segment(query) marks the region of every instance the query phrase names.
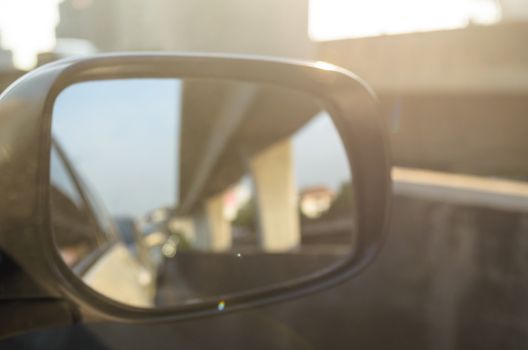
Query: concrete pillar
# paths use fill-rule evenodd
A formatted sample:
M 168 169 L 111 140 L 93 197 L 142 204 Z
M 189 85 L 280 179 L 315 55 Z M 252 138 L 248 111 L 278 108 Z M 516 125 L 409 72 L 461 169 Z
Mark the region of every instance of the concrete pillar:
M 230 224 L 224 216 L 223 192 L 220 194 L 208 199 L 206 202 L 205 208 L 210 230 L 210 249 L 214 251 L 221 251 L 229 249 L 232 243 L 231 228 Z
M 294 175 L 293 162 L 293 152 L 290 140 L 286 139 L 272 146 L 250 159 L 250 166 L 256 192 L 261 232 L 260 243 L 263 250 L 267 252 L 277 252 L 290 250 L 300 246 L 300 226 L 297 202 L 297 192 Z
M 215 251 L 215 252 L 228 250 L 231 246 L 232 242 L 231 227 L 230 223 L 224 216 L 223 193 L 221 193 L 206 200 L 203 210 L 197 213 L 194 218 L 195 235 L 194 246 L 199 249 L 207 251 Z

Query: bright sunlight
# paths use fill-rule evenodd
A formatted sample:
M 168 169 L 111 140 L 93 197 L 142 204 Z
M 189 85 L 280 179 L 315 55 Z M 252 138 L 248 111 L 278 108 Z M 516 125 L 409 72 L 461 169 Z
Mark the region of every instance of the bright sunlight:
M 495 0 L 369 0 L 365 1 L 321 0 L 310 0 L 309 34 L 314 41 L 331 40 L 354 37 L 361 37 L 410 32 L 460 28 L 466 26 L 470 23 L 485 24 L 493 24 L 500 20 L 500 10 Z
M 17 68 L 26 69 L 32 68 L 36 62 L 36 53 L 44 51 L 48 51 L 54 47 L 55 41 L 55 27 L 58 22 L 58 11 L 57 4 L 62 0 L 0 0 L 0 25 L 1 43 L 4 48 L 13 51 L 14 57 L 14 63 Z
M 461 28 L 471 23 L 490 24 L 500 21 L 501 13 L 495 0 L 368 0 L 362 1 L 326 0 L 310 0 L 309 33 L 312 40 L 325 40 L 431 30 Z M 59 19 L 57 5 L 61 0 L 0 0 L 0 30 L 3 47 L 13 51 L 15 64 L 19 68 L 28 69 L 35 65 L 37 53 L 52 49 L 55 43 L 55 27 Z

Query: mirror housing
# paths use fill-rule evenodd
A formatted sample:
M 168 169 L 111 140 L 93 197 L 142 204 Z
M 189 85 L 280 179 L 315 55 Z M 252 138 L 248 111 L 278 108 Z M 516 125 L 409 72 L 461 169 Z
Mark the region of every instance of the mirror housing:
M 311 63 L 256 57 L 213 55 L 184 55 L 132 54 L 128 55 L 102 55 L 91 58 L 62 60 L 39 68 L 18 80 L 0 96 L 0 190 L 3 195 L 0 199 L 0 250 L 18 264 L 42 289 L 30 292 L 25 298 L 47 298 L 51 300 L 68 300 L 79 307 L 83 318 L 101 317 L 126 322 L 179 320 L 218 314 L 289 299 L 327 288 L 358 274 L 372 261 L 379 250 L 387 227 L 391 190 L 389 150 L 385 128 L 378 111 L 376 98 L 366 83 L 346 70 L 324 63 Z M 75 83 L 95 80 L 137 78 L 164 78 L 168 77 L 230 79 L 276 85 L 300 91 L 318 97 L 331 116 L 346 150 L 354 176 L 354 192 L 360 204 L 357 208 L 357 237 L 355 254 L 335 267 L 304 279 L 269 288 L 231 295 L 226 299 L 193 303 L 164 309 L 145 309 L 124 305 L 103 297 L 76 279 L 64 263 L 54 246 L 50 218 L 49 168 L 50 164 L 52 108 L 55 100 L 62 90 Z

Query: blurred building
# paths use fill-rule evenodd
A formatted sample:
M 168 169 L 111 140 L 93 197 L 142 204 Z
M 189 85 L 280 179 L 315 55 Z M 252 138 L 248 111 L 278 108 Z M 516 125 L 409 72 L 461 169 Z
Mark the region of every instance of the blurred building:
M 61 39 L 57 39 L 56 44 L 53 50 L 46 52 L 42 52 L 38 54 L 37 59 L 37 66 L 40 66 L 44 64 L 49 63 L 56 60 L 68 57 L 72 57 L 85 56 L 95 54 L 99 51 L 93 44 L 91 41 L 83 39 L 59 38 Z
M 525 0 L 497 0 L 501 10 L 501 16 L 503 21 L 507 22 L 528 21 L 528 2 Z
M 66 0 L 59 4 L 59 8 L 60 22 L 56 29 L 56 34 L 57 38 L 72 38 L 88 40 L 104 51 L 108 51 L 115 50 L 117 45 L 116 30 L 118 23 L 117 9 L 118 1 L 114 0 Z
M 0 49 L 0 71 L 11 70 L 14 68 L 13 64 L 12 55 L 11 51 L 2 49 Z
M 306 216 L 310 218 L 316 218 L 320 216 L 329 209 L 335 197 L 335 193 L 327 187 L 323 186 L 314 186 L 312 187 L 306 188 L 301 192 L 300 197 L 300 206 L 302 213 Z
M 256 1 L 228 0 L 220 2 L 209 2 L 206 6 L 198 2 L 178 0 L 154 0 L 150 1 L 134 0 L 66 0 L 60 4 L 60 23 L 56 30 L 57 38 L 75 38 L 89 40 L 102 51 L 139 50 L 210 51 L 248 53 L 304 58 L 312 57 L 313 47 L 308 38 L 308 0 L 295 0 L 286 2 L 278 0 L 262 0 Z
M 8 50 L 3 49 L 2 46 L 2 41 L 1 32 L 0 34 L 0 71 L 10 71 L 14 69 L 12 52 Z
M 2 49 L 2 45 L 1 36 L 0 37 L 0 93 L 8 86 L 14 81 L 21 76 L 24 72 L 19 70 L 15 68 L 13 61 L 13 57 L 12 52 L 8 50 Z
M 233 186 L 225 192 L 223 200 L 224 202 L 223 214 L 225 218 L 229 221 L 233 221 L 236 217 L 239 211 L 251 198 L 251 191 L 247 183 L 240 182 Z

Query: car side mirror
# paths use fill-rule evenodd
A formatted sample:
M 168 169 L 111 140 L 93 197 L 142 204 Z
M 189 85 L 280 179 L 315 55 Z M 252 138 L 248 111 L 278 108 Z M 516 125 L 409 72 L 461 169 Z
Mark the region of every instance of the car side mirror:
M 0 223 L 16 231 L 17 235 L 0 234 L 0 247 L 43 287 L 40 293 L 70 302 L 80 308 L 82 315 L 124 321 L 149 321 L 178 320 L 217 314 L 280 301 L 321 290 L 355 276 L 373 260 L 382 243 L 387 222 L 391 185 L 387 138 L 371 88 L 353 74 L 333 65 L 274 59 L 213 55 L 137 55 L 106 55 L 85 59 L 58 61 L 27 74 L 1 96 L 0 169 Z M 125 216 L 135 227 L 133 234 L 115 225 L 114 216 Z

